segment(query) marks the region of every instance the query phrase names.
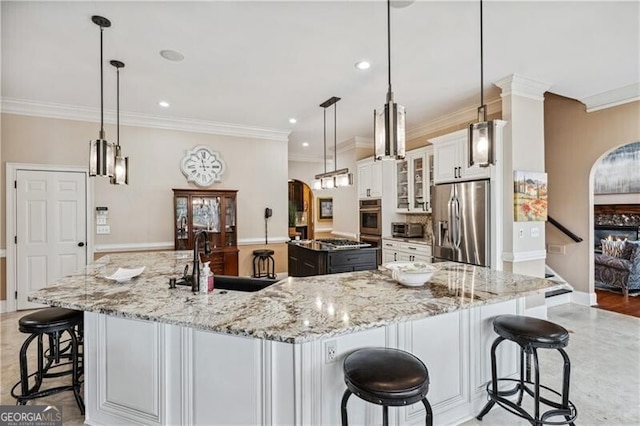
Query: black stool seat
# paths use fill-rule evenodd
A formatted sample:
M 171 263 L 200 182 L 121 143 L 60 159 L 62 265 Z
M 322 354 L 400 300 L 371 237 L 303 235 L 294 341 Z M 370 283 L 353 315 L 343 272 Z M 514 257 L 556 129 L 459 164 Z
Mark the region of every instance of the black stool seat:
M 254 250 L 253 253 L 254 256 L 264 256 L 264 257 L 273 255 L 275 253 L 274 250 L 268 249 L 257 249 L 259 250 Z
M 428 393 L 429 385 L 429 378 L 427 368 L 418 358 L 406 352 L 394 349 L 384 348 L 372 348 L 355 351 L 344 360 L 344 377 L 348 388 L 358 396 L 370 402 L 396 406 L 411 404 L 420 400 Z
M 409 353 L 401 350 L 390 348 L 366 348 L 354 351 L 345 358 L 343 367 L 345 383 L 347 387 L 342 400 L 342 422 L 344 426 L 348 425 L 346 405 L 349 397 L 352 393 L 366 401 L 383 406 L 383 425 L 388 425 L 388 406 L 403 406 L 422 401 L 427 412 L 426 425 L 432 425 L 432 410 L 426 398 L 429 388 L 429 377 L 427 368 L 421 360 Z
M 54 332 L 62 330 L 76 325 L 83 321 L 83 312 L 57 307 L 44 309 L 38 311 L 24 316 L 19 321 L 19 330 L 24 333 Z
M 494 331 L 499 335 L 524 347 L 548 348 L 553 349 L 561 348 L 567 346 L 569 341 L 569 334 L 567 330 L 559 325 L 548 321 L 536 318 L 514 315 L 501 315 L 496 317 L 493 323 Z

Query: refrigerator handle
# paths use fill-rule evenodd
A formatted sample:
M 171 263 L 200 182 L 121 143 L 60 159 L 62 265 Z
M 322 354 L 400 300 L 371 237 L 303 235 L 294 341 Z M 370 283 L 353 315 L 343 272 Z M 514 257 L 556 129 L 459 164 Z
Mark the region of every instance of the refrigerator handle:
M 461 228 L 460 207 L 460 203 L 456 196 L 454 203 L 454 212 L 455 220 L 452 224 L 455 228 L 454 242 L 453 243 L 456 249 L 460 249 L 461 237 Z
M 448 224 L 447 221 L 438 221 L 437 226 L 437 245 L 439 246 L 443 246 L 443 240 L 445 240 L 445 236 L 447 232 L 448 228 Z
M 456 200 L 455 195 L 453 193 L 448 203 L 448 210 L 449 228 L 448 241 L 453 248 L 455 248 L 457 239 L 456 232 L 457 231 L 456 220 L 455 204 Z

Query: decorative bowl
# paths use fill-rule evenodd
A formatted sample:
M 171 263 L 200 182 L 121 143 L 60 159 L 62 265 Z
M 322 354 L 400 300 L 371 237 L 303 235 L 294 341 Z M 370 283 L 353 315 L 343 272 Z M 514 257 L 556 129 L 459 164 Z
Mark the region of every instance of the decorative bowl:
M 400 284 L 407 286 L 419 286 L 423 285 L 430 280 L 437 268 L 425 262 L 390 262 L 381 266 L 392 271 L 392 278 Z
M 110 276 L 105 276 L 105 278 L 119 282 L 124 282 L 129 280 L 141 274 L 145 270 L 145 266 L 133 269 L 120 268 L 114 273 Z

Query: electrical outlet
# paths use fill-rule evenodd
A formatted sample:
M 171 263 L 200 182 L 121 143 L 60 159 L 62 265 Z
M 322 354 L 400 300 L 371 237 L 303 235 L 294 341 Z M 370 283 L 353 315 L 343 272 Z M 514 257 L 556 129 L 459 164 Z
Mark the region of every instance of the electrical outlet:
M 525 230 L 521 229 L 519 231 L 519 236 L 520 238 L 524 238 L 524 231 Z
M 337 354 L 337 345 L 335 340 L 333 340 L 325 342 L 325 361 L 328 365 L 328 363 L 332 363 L 335 361 Z
M 100 225 L 96 227 L 96 233 L 99 234 L 110 234 L 110 226 L 108 225 Z

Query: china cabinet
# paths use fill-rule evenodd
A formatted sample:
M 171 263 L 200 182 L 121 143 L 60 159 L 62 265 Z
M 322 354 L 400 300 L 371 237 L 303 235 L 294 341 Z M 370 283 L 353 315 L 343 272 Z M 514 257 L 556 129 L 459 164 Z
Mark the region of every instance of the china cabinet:
M 433 149 L 430 147 L 424 147 L 407 152 L 404 160 L 400 160 L 396 161 L 396 167 L 395 180 L 396 184 L 395 191 L 395 208 L 398 213 L 426 213 L 431 212 L 430 199 L 430 186 L 432 181 Z
M 237 190 L 217 190 L 173 189 L 174 195 L 174 232 L 175 250 L 192 250 L 196 234 L 201 231 L 206 231 L 212 254 L 204 255 L 204 242 L 200 239 L 199 246 L 202 262 L 210 261 L 210 268 L 214 274 L 233 275 L 238 275 L 237 220 Z

